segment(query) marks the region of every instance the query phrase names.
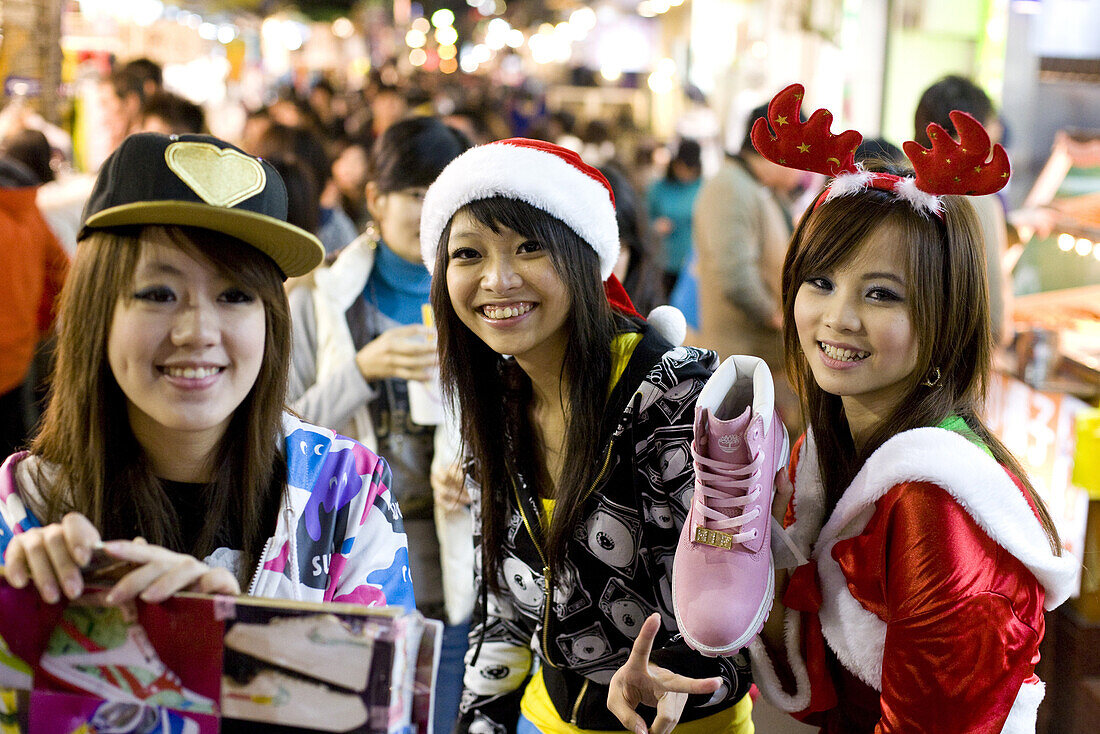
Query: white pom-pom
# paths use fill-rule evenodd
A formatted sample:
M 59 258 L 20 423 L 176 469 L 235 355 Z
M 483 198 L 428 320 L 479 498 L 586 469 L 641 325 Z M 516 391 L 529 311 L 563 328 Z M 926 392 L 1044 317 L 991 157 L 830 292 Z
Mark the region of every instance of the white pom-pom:
M 899 197 L 907 201 L 917 210 L 937 215 L 941 215 L 944 209 L 943 203 L 939 197 L 920 190 L 916 185 L 915 179 L 911 177 L 903 177 L 895 186 L 895 191 Z
M 649 314 L 646 320 L 664 339 L 674 346 L 681 346 L 686 338 L 687 328 L 686 318 L 680 310 L 670 305 L 661 305 L 653 309 Z

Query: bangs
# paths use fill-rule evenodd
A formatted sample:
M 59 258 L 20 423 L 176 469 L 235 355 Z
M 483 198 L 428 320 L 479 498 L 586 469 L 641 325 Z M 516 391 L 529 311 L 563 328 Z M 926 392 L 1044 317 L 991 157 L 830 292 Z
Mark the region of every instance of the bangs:
M 221 277 L 243 288 L 263 294 L 266 301 L 273 297 L 276 290 L 283 292 L 281 271 L 272 259 L 256 248 L 240 240 L 222 233 L 196 227 L 162 226 L 168 240 L 195 259 L 210 262 Z
M 603 288 L 599 273 L 599 259 L 594 248 L 561 220 L 523 201 L 504 197 L 492 197 L 472 202 L 459 209 L 498 235 L 505 227 L 525 238 L 538 242 L 547 249 L 556 270 L 576 299 L 582 290 L 603 294 Z M 445 247 L 450 228 L 450 223 L 444 231 L 441 247 Z
M 824 203 L 818 209 L 808 211 L 800 247 L 792 264 L 799 282 L 812 274 L 831 271 L 846 266 L 858 255 L 867 239 L 884 227 L 902 240 L 911 243 L 906 256 L 906 279 L 918 289 L 928 284 L 928 267 L 931 261 L 942 262 L 944 233 L 936 217 L 925 216 L 891 194 L 869 189 L 857 196 L 842 196 Z

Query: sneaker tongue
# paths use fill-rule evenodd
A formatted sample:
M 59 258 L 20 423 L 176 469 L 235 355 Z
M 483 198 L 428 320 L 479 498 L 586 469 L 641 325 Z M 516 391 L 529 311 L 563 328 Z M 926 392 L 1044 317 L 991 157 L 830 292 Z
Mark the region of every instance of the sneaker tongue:
M 711 415 L 708 422 L 708 438 L 706 454 L 708 458 L 743 464 L 751 462 L 751 455 L 744 435 L 751 419 L 751 406 L 747 406 L 742 414 L 734 418 L 726 420 L 720 420 Z

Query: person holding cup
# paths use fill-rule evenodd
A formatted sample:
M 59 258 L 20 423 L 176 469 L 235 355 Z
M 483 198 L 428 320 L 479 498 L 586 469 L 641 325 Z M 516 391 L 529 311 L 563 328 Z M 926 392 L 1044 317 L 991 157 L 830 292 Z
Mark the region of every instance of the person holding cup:
M 416 117 L 393 124 L 377 141 L 371 153 L 371 177 L 365 191 L 372 222 L 366 232 L 342 250 L 330 267 L 319 269 L 289 291 L 294 330 L 288 395 L 293 408 L 305 417 L 332 426 L 385 456 L 393 471 L 392 489 L 400 502 L 409 539 L 411 572 L 420 612 L 447 622 L 436 705 L 436 731 L 449 731 L 457 710 L 466 641 L 466 622 L 473 608 L 472 523 L 464 498 L 453 435 L 439 412 L 435 331 L 423 314 L 429 299 L 430 274 L 422 263 L 418 241 L 423 195 L 442 169 L 471 145 L 463 135 L 434 117 Z M 470 560 L 455 563 L 451 546 Z M 447 539 L 457 535 L 458 542 L 447 545 Z M 457 568 L 448 575 L 443 568 Z

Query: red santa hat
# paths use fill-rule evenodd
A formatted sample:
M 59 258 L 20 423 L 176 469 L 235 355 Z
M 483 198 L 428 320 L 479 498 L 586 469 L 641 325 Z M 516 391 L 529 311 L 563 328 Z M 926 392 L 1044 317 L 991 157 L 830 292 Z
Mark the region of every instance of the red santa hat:
M 425 264 L 432 270 L 442 232 L 455 213 L 465 205 L 478 200 L 499 196 L 520 200 L 559 219 L 594 249 L 599 258 L 601 279 L 606 280 L 611 274 L 619 253 L 620 246 L 612 188 L 601 172 L 584 162 L 577 153 L 552 143 L 521 138 L 511 138 L 472 148 L 456 158 L 445 168 L 429 189 L 424 201 L 421 229 L 421 247 Z
M 510 138 L 471 148 L 448 164 L 428 190 L 423 203 L 420 232 L 422 257 L 430 272 L 434 270 L 442 233 L 457 211 L 475 201 L 495 197 L 517 199 L 551 215 L 565 224 L 595 251 L 599 259 L 600 274 L 612 306 L 622 312 L 637 315 L 626 293 L 612 273 L 621 251 L 613 191 L 608 181 L 600 171 L 584 162 L 576 152 L 551 143 L 523 138 Z M 651 324 L 675 345 L 683 342 L 683 315 L 671 307 L 658 307 L 650 316 Z

